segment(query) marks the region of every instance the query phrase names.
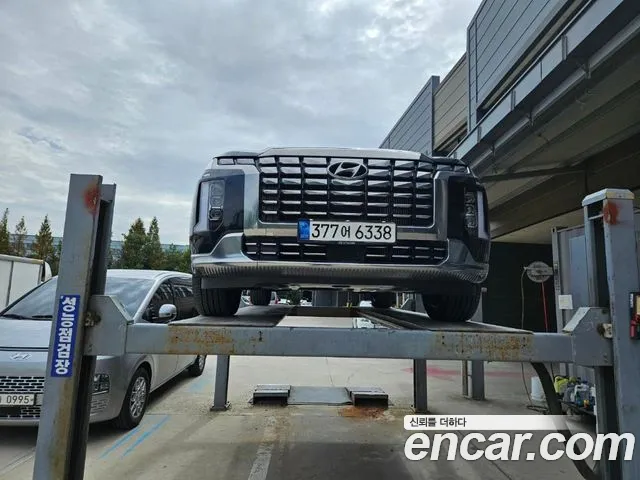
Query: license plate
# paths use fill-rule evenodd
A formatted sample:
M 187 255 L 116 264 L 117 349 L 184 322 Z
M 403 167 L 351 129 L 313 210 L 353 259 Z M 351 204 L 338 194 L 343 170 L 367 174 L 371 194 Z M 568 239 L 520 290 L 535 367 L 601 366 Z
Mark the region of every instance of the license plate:
M 0 393 L 0 405 L 5 407 L 9 406 L 30 406 L 35 405 L 36 396 L 33 394 L 26 394 L 4 393 Z
M 298 225 L 298 237 L 300 241 L 309 241 L 339 243 L 392 244 L 396 242 L 396 225 L 392 223 L 345 222 L 327 221 L 299 220 Z

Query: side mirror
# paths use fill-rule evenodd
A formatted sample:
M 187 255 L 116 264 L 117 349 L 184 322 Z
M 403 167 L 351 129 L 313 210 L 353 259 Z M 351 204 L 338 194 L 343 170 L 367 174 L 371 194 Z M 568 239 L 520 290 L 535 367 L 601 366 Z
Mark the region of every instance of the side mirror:
M 174 320 L 177 316 L 177 309 L 175 305 L 171 304 L 165 304 L 160 307 L 158 315 L 158 319 L 162 321 L 170 321 Z

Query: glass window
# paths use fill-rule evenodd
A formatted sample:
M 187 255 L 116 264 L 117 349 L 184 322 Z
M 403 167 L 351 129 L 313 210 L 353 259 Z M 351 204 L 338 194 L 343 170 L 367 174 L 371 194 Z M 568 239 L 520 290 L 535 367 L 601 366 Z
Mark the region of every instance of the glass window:
M 172 281 L 175 297 L 176 305 L 178 312 L 177 318 L 178 320 L 190 318 L 197 316 L 192 285 L 192 280 L 189 278 L 173 278 Z
M 164 281 L 158 288 L 154 294 L 143 316 L 144 319 L 151 322 L 158 322 L 159 310 L 162 305 L 169 304 L 174 304 L 174 300 L 173 296 L 172 287 L 169 281 Z
M 23 317 L 49 319 L 53 317 L 57 285 L 57 277 L 37 287 L 1 314 L 18 315 Z M 153 284 L 153 279 L 141 279 L 133 277 L 128 278 L 122 277 L 107 277 L 105 288 L 105 294 L 114 296 L 121 302 L 127 312 L 132 316 L 136 313 Z

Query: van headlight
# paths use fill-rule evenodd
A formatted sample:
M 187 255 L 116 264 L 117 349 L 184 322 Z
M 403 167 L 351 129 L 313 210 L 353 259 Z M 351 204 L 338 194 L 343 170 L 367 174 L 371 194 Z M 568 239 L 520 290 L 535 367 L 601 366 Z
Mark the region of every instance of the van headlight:
M 110 388 L 110 379 L 109 375 L 103 374 L 94 374 L 93 390 L 93 394 L 105 393 L 109 392 Z

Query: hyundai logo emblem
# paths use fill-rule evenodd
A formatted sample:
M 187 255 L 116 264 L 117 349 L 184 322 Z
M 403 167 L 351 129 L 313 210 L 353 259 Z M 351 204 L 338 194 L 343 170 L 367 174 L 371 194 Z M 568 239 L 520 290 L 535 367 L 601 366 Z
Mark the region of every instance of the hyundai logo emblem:
M 363 178 L 368 173 L 368 169 L 364 164 L 353 161 L 342 161 L 340 162 L 332 163 L 328 168 L 329 174 L 333 177 L 341 179 L 347 179 L 354 180 Z
M 16 353 L 10 356 L 11 359 L 14 360 L 25 360 L 31 357 L 31 354 L 27 353 L 21 353 Z

